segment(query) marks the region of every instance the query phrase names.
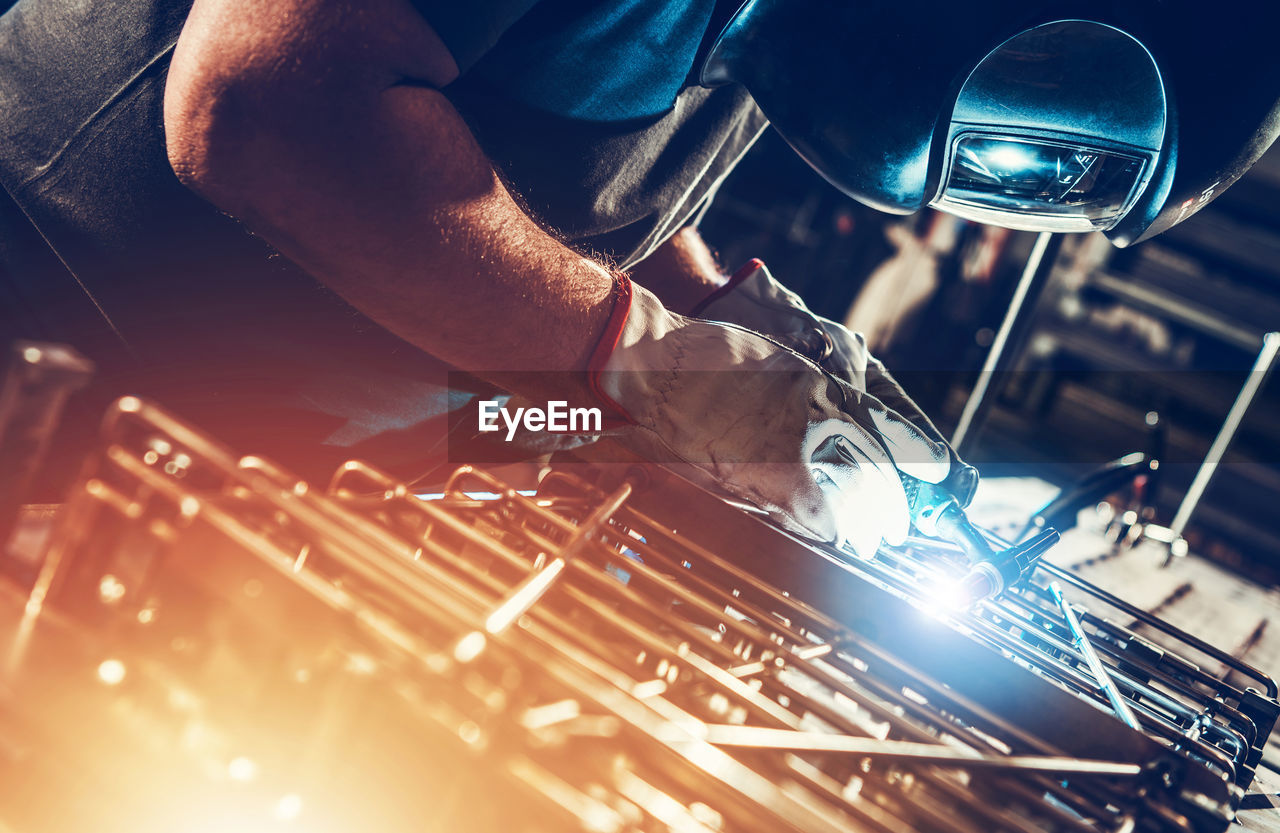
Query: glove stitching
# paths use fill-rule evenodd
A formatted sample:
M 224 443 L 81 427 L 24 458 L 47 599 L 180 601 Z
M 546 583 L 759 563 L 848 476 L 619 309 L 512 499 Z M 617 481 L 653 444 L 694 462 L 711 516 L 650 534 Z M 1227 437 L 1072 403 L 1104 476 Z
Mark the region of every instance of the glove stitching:
M 802 530 L 814 540 L 828 540 L 816 537 L 817 533 L 807 524 L 802 522 L 794 513 L 788 511 L 754 487 L 744 487 L 733 484 L 723 479 L 716 471 L 708 469 L 705 465 L 693 461 L 674 449 L 658 431 L 650 427 L 637 425 L 636 427 L 647 432 L 658 446 L 669 452 L 671 462 L 684 464 L 706 471 L 724 491 L 736 497 L 744 499 L 765 511 L 769 515 L 782 518 L 789 522 L 792 527 L 791 531 Z
M 677 333 L 672 334 L 676 336 L 673 340 L 675 349 L 671 366 L 660 378 L 655 387 L 658 402 L 656 406 L 647 412 L 650 416 L 648 428 L 656 431 L 653 415 L 660 412 L 670 403 L 670 396 L 683 364 L 686 354 L 683 339 L 679 338 Z

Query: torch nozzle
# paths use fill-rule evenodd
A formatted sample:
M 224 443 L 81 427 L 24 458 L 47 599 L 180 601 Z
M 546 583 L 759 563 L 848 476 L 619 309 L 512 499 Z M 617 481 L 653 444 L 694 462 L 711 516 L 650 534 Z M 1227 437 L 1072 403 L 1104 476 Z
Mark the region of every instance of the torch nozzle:
M 1032 571 L 1039 560 L 1061 537 L 1055 529 L 1047 529 L 1028 541 L 994 554 L 974 561 L 969 571 L 962 580 L 961 586 L 970 604 L 998 596 L 1007 588 Z
M 1028 541 L 998 552 L 993 550 L 986 537 L 974 526 L 953 496 L 942 488 L 904 475 L 903 480 L 913 523 L 923 534 L 952 542 L 961 548 L 970 562 L 970 569 L 960 581 L 960 592 L 967 606 L 998 596 L 1008 587 L 1033 570 L 1036 563 L 1061 537 L 1055 529 L 1047 528 Z

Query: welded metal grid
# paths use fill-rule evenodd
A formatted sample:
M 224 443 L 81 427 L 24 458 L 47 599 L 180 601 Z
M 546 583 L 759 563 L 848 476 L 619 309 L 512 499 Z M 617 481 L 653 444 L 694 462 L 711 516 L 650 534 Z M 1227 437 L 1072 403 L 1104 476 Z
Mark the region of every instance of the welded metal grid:
M 911 666 L 832 618 L 631 507 L 632 480 L 602 490 L 573 475 L 552 472 L 533 496 L 516 491 L 482 471 L 459 468 L 438 500 L 420 500 L 404 485 L 358 462 L 346 465 L 323 494 L 258 458 L 239 458 L 151 405 L 124 399 L 108 419 L 106 451 L 76 491 L 27 611 L 61 600 L 87 621 L 141 622 L 139 611 L 181 607 L 188 599 L 157 597 L 155 588 L 187 586 L 162 577 L 204 572 L 214 562 L 249 563 L 285 580 L 314 604 L 291 614 L 317 652 L 357 634 L 397 697 L 411 706 L 402 732 L 434 742 L 449 736 L 458 767 L 475 770 L 520 812 L 528 829 L 608 831 L 1100 831 L 1201 829 L 1172 805 L 1159 767 L 1074 758 Z M 1067 686 L 1085 687 L 1033 589 L 960 620 L 975 637 Z M 927 562 L 920 544 L 892 559 L 861 565 L 874 580 L 918 596 L 908 577 Z M 108 611 L 85 608 L 126 557 L 136 561 L 139 531 L 156 546 Z M 234 595 L 234 588 L 205 583 L 201 593 Z M 1218 710 L 1201 734 L 1217 740 Z
M 1103 590 L 1046 560 L 1031 574 L 997 599 L 985 601 L 968 610 L 950 610 L 946 613 L 987 645 L 1110 713 L 1114 713 L 1078 647 L 1048 585 L 1060 583 L 1090 642 L 1145 734 L 1207 766 L 1242 788 L 1249 786 L 1279 712 L 1276 683 L 1259 670 Z M 854 566 L 926 606 L 946 597 L 946 589 L 963 570 L 963 556 L 933 540 L 911 539 L 902 548 L 884 548 L 873 562 L 858 562 Z M 1137 633 L 1138 627 L 1161 634 L 1161 645 Z M 990 535 L 992 546 L 1004 549 L 1010 543 Z M 1215 676 L 1204 667 L 1226 669 Z

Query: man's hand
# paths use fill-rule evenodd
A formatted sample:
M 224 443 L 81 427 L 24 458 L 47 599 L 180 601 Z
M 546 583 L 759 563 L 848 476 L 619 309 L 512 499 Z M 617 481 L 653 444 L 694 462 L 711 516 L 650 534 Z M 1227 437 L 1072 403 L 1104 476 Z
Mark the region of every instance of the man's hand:
M 805 358 L 750 330 L 682 317 L 666 310 L 652 293 L 634 285 L 628 307 L 621 304 L 593 363 L 595 387 L 632 426 L 619 437 L 653 460 L 691 468 L 720 487 L 763 508 L 785 527 L 820 540 L 848 543 L 864 558 L 874 554 L 882 539 L 899 544 L 909 529 L 908 507 L 899 471 L 928 482 L 942 481 L 950 467 L 945 446 L 935 443 L 872 397 L 833 377 Z
M 956 497 L 962 507 L 970 503 L 978 481 L 978 471 L 960 459 L 928 418 L 906 394 L 881 363 L 870 354 L 862 337 L 839 324 L 813 314 L 797 295 L 778 283 L 759 260 L 745 265 L 723 285 L 694 307 L 691 314 L 711 320 L 731 323 L 757 331 L 806 356 L 858 390 L 865 390 L 895 414 L 909 422 L 932 442 L 946 449 L 951 460 L 951 470 L 942 485 Z
M 167 82 L 164 113 L 167 147 L 172 166 L 182 182 L 237 218 L 362 312 L 416 347 L 480 375 L 498 371 L 582 371 L 611 311 L 613 280 L 607 269 L 557 242 L 525 215 L 507 192 L 460 117 L 439 89 L 457 76 L 457 65 L 439 38 L 406 0 L 196 0 L 176 49 Z M 529 396 L 569 398 L 587 395 L 579 373 L 545 373 L 536 378 L 561 390 L 523 390 Z

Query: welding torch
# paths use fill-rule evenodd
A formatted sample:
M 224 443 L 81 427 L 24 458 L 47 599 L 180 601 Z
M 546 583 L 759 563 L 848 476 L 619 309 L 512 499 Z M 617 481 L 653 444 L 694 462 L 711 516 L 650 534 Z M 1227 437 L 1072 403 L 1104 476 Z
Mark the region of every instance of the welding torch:
M 969 570 L 961 580 L 960 589 L 965 606 L 996 597 L 1034 569 L 1036 563 L 1061 537 L 1055 529 L 1047 528 L 1026 542 L 998 551 L 992 548 L 986 537 L 973 525 L 954 496 L 939 486 L 902 474 L 902 478 L 912 523 L 924 535 L 948 541 L 960 547 L 970 562 Z

